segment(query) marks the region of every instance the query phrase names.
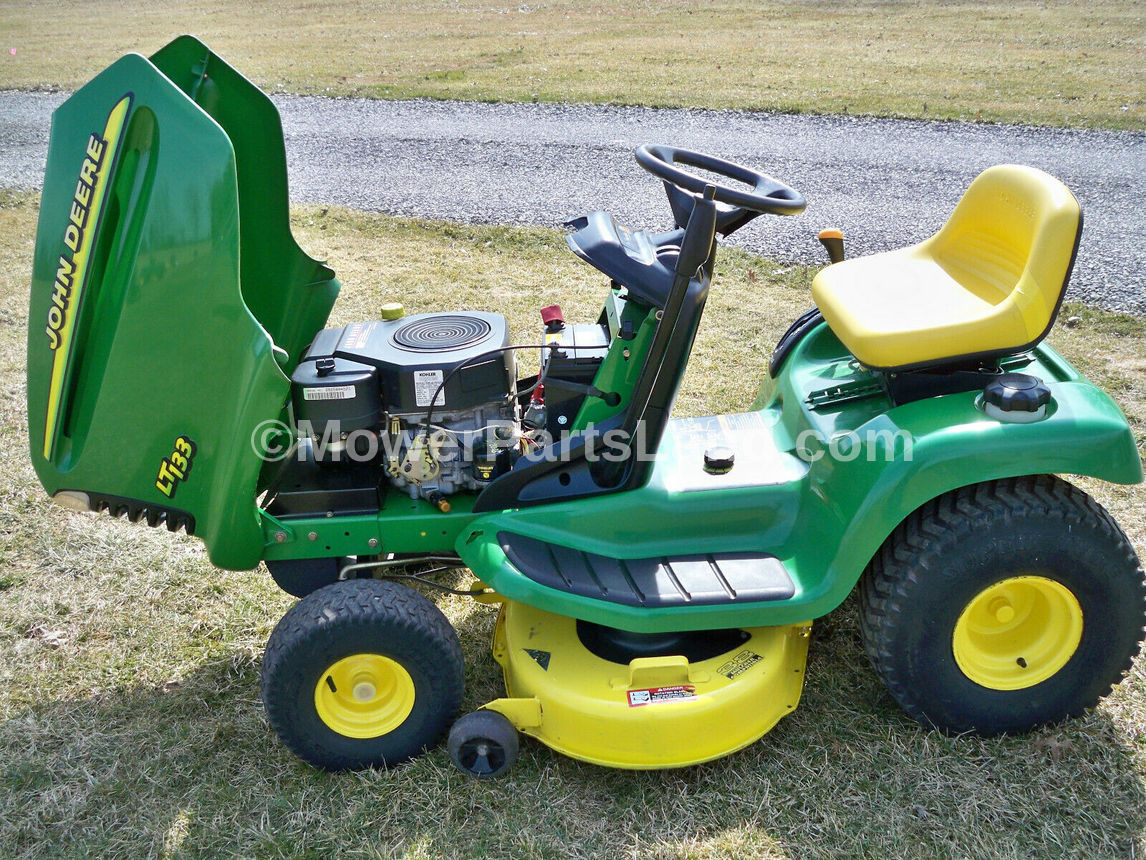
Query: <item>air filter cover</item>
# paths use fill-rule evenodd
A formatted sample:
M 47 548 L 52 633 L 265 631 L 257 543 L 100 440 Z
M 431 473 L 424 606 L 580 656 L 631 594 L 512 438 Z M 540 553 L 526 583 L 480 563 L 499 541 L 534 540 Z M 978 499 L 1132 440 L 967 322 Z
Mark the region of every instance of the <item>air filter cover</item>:
M 393 332 L 392 341 L 397 347 L 422 352 L 436 352 L 461 349 L 483 342 L 491 334 L 492 326 L 488 321 L 474 315 L 462 314 L 433 314 L 416 318 L 412 318 Z

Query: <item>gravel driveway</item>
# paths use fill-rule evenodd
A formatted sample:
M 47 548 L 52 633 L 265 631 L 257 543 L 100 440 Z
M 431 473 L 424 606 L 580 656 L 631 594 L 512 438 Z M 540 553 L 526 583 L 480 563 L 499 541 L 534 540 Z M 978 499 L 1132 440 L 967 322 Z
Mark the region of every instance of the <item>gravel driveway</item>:
M 276 96 L 285 129 L 293 199 L 394 213 L 473 222 L 553 225 L 592 209 L 607 209 L 630 226 L 664 227 L 669 212 L 658 183 L 637 167 L 630 150 L 642 142 L 661 142 L 709 152 L 765 170 L 805 193 L 810 205 L 802 217 L 759 219 L 735 237 L 735 242 L 772 257 L 806 262 L 825 259 L 813 236 L 824 226 L 841 226 L 851 255 L 883 250 L 921 239 L 937 229 L 973 176 L 992 163 L 1019 162 L 1043 168 L 1069 185 L 1085 209 L 1086 227 L 1070 291 L 1071 298 L 1146 316 L 1146 291 L 1140 274 L 1146 269 L 1146 134 L 970 124 L 667 109 L 418 101 L 383 101 Z M 63 95 L 0 91 L 0 187 L 36 188 L 41 180 L 51 111 Z

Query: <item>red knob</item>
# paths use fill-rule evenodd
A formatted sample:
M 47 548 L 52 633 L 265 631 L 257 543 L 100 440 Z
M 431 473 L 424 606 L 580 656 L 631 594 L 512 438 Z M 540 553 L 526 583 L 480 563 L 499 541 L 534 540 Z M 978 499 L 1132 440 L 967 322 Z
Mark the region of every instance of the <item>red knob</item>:
M 560 305 L 554 304 L 541 309 L 540 312 L 543 322 L 547 328 L 553 328 L 555 323 L 557 328 L 563 327 L 565 320 Z

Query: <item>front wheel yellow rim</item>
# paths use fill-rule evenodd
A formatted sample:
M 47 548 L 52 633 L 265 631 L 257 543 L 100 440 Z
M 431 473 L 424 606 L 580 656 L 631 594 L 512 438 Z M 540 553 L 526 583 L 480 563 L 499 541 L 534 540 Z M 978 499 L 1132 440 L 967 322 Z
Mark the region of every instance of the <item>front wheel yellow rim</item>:
M 1030 687 L 1049 679 L 1066 665 L 1077 650 L 1083 631 L 1083 613 L 1077 599 L 1069 589 L 1057 581 L 1042 576 L 1020 576 L 1003 580 L 979 592 L 966 606 L 956 623 L 953 638 L 954 657 L 959 668 L 969 679 L 986 688 L 998 690 L 1016 690 Z
M 315 689 L 315 704 L 318 715 L 326 726 L 343 736 L 362 739 L 378 737 L 393 731 L 407 719 L 414 706 L 415 690 L 411 676 L 398 662 L 378 654 L 363 653 L 342 658 L 330 666 L 320 677 Z

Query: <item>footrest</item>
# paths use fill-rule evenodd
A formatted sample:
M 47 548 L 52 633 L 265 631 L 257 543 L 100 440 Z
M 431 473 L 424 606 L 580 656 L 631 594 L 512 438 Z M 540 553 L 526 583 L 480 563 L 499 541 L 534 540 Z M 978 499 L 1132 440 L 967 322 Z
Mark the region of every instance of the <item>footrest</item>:
M 635 559 L 617 559 L 574 549 L 513 533 L 500 532 L 497 539 L 508 560 L 525 576 L 541 585 L 572 594 L 624 605 L 654 608 L 789 600 L 795 593 L 794 585 L 781 561 L 774 556 L 758 553 L 721 553 Z

